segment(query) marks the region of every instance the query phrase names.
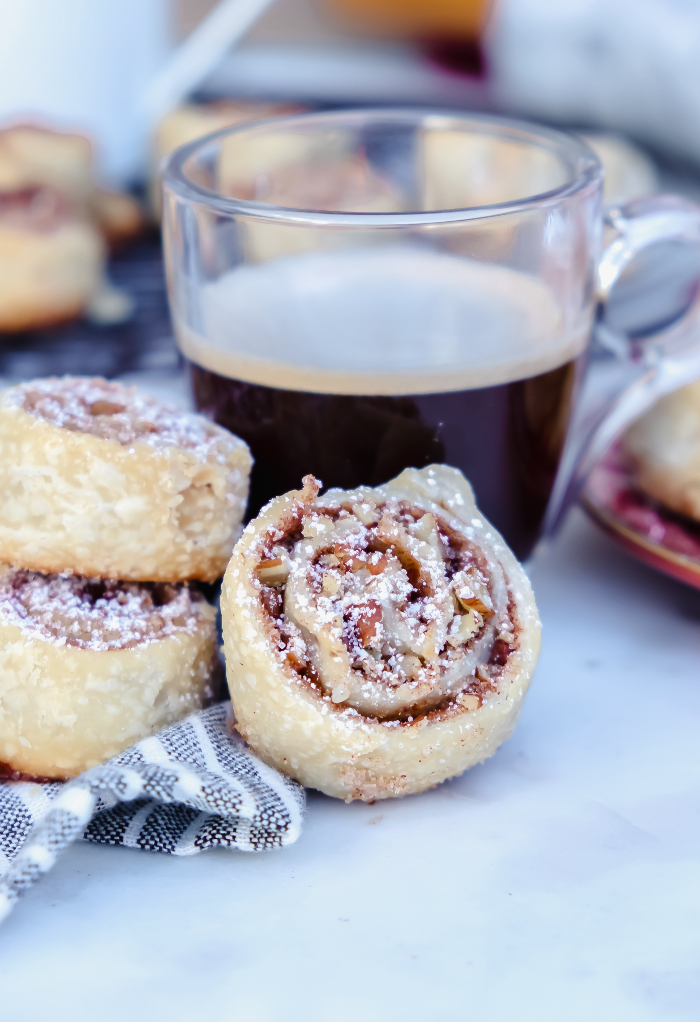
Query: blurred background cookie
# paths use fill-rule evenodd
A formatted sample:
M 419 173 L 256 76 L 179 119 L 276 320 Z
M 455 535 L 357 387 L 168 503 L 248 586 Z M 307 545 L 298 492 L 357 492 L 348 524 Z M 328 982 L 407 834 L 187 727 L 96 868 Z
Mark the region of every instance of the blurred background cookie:
M 78 134 L 61 132 L 30 124 L 19 124 L 0 130 L 0 193 L 10 193 L 29 188 L 49 186 L 72 203 L 80 212 L 93 221 L 109 242 L 121 243 L 136 236 L 143 227 L 143 219 L 139 205 L 133 197 L 125 193 L 104 190 L 96 183 L 92 146 L 88 138 Z
M 22 124 L 0 130 L 0 332 L 12 332 L 52 326 L 87 312 L 100 322 L 115 322 L 129 317 L 134 305 L 127 294 L 119 293 L 108 282 L 104 264 L 109 249 L 119 249 L 139 235 L 143 227 L 143 218 L 137 201 L 125 193 L 107 191 L 98 187 L 94 178 L 92 146 L 87 138 L 78 134 L 58 132 L 34 125 Z
M 77 316 L 88 306 L 102 281 L 106 248 L 103 236 L 93 223 L 65 196 L 52 187 L 34 185 L 11 191 L 0 192 L 0 332 L 10 332 L 54 325 Z
M 150 182 L 150 197 L 153 210 L 159 217 L 161 204 L 159 169 L 164 158 L 169 155 L 177 148 L 215 131 L 240 123 L 280 116 L 302 111 L 303 107 L 295 104 L 258 102 L 249 100 L 233 100 L 221 99 L 208 102 L 184 104 L 167 113 L 154 130 L 152 142 L 152 162 Z
M 633 464 L 638 485 L 647 494 L 667 507 L 700 522 L 700 381 L 695 381 L 662 399 L 629 429 L 623 441 L 623 451 Z
M 659 174 L 653 161 L 646 153 L 624 136 L 611 132 L 588 132 L 581 135 L 595 151 L 605 168 L 604 201 L 609 204 L 628 201 L 635 198 L 653 194 L 659 190 L 660 184 Z

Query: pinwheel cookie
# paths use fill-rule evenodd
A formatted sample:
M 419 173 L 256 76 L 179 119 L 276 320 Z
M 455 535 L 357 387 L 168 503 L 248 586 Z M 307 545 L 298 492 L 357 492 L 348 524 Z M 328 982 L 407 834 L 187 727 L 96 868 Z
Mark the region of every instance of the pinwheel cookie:
M 70 777 L 119 753 L 126 747 L 208 703 L 216 694 L 219 667 L 214 608 L 186 585 L 118 583 L 100 580 L 57 576 L 0 566 L 0 776 Z
M 67 378 L 41 380 L 8 389 L 0 395 L 0 561 L 44 572 L 70 572 L 84 576 L 148 581 L 213 580 L 222 574 L 240 530 L 247 497 L 251 459 L 246 443 L 201 416 L 177 411 L 117 383 L 96 379 Z
M 98 230 L 57 191 L 49 187 L 33 187 L 7 193 L 0 191 L 0 333 L 50 326 L 76 316 L 84 309 L 98 288 L 103 272 L 105 246 Z
M 700 522 L 700 381 L 696 381 L 664 397 L 629 429 L 622 442 L 623 451 L 633 466 L 638 484 L 646 493 L 671 509 Z
M 421 791 L 457 774 L 490 756 L 513 731 L 539 655 L 540 623 L 530 584 L 510 550 L 477 510 L 469 484 L 457 470 L 437 464 L 419 471 L 410 468 L 385 486 L 348 491 L 332 490 L 319 497 L 319 483 L 307 476 L 304 487 L 273 500 L 246 529 L 229 562 L 221 597 L 228 681 L 239 731 L 263 759 L 304 783 L 336 797 L 369 801 Z

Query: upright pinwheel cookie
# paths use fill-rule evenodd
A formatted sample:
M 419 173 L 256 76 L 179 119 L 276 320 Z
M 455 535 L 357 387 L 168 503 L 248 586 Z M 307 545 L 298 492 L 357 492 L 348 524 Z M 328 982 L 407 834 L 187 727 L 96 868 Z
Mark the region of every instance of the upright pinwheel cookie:
M 273 500 L 247 528 L 235 548 L 225 576 L 222 605 L 227 673 L 238 729 L 262 759 L 308 785 L 335 797 L 368 801 L 422 791 L 486 759 L 512 733 L 536 665 L 540 643 L 540 622 L 528 578 L 502 539 L 477 510 L 470 486 L 458 470 L 435 464 L 422 470 L 409 469 L 384 486 L 319 494 L 319 483 L 307 476 L 303 488 Z

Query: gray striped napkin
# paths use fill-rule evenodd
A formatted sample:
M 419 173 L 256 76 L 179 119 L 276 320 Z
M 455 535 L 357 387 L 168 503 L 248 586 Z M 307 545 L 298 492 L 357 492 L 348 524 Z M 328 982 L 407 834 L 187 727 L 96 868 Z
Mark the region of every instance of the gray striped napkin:
M 226 725 L 231 703 L 221 703 L 195 714 L 66 783 L 39 784 L 22 781 L 0 782 L 0 922 L 8 913 L 20 894 L 52 867 L 58 855 L 75 839 L 189 856 L 216 845 L 248 851 L 262 851 L 290 844 L 299 836 L 305 800 L 303 788 L 261 762 Z

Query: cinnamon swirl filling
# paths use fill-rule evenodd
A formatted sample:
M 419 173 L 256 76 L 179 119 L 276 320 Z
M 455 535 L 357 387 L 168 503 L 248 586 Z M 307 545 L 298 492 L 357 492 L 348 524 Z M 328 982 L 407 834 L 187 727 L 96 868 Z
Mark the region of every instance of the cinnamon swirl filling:
M 406 720 L 444 705 L 461 693 L 473 694 L 479 705 L 514 637 L 507 586 L 502 567 L 442 518 L 402 499 L 376 501 L 370 496 L 359 502 L 305 503 L 286 534 L 276 540 L 269 533 L 256 571 L 262 598 L 275 625 L 279 653 L 333 701 L 375 718 Z M 305 493 L 314 501 L 320 488 L 312 477 L 307 477 Z
M 246 527 L 227 568 L 221 600 L 228 682 L 238 729 L 262 759 L 307 784 L 336 797 L 369 801 L 422 791 L 484 760 L 511 734 L 536 665 L 540 642 L 540 623 L 528 578 L 501 538 L 477 510 L 469 484 L 457 470 L 439 465 L 409 470 L 382 486 L 319 494 L 319 483 L 307 476 L 302 489 L 276 498 Z
M 46 575 L 25 569 L 5 567 L 0 574 L 0 621 L 18 626 L 24 634 L 61 646 L 66 645 L 96 651 L 128 649 L 181 633 L 194 634 L 202 621 L 214 622 L 215 612 L 200 593 L 184 584 L 152 583 L 122 583 L 112 580 L 52 574 Z

